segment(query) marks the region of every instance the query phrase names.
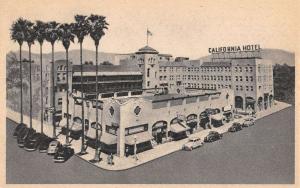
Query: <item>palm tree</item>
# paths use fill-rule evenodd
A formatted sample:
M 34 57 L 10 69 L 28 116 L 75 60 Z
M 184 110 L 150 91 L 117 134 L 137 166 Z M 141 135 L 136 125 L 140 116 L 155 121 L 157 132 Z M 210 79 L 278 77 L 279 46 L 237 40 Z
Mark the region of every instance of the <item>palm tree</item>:
M 81 139 L 82 141 L 81 146 L 81 150 L 79 154 L 82 155 L 86 154 L 85 147 L 84 128 L 84 118 L 84 102 L 83 97 L 84 99 L 83 91 L 84 93 L 83 84 L 83 71 L 82 52 L 82 44 L 85 36 L 89 34 L 89 23 L 86 17 L 88 16 L 79 15 L 75 15 L 75 23 L 72 24 L 73 34 L 77 36 L 78 42 L 80 45 L 80 56 L 81 74 L 81 98 L 82 104 L 81 102 L 82 110 L 82 119 L 81 117 L 82 123 L 82 132 Z
M 104 16 L 95 15 L 91 14 L 88 19 L 90 22 L 90 35 L 94 42 L 96 50 L 96 141 L 95 156 L 93 160 L 90 161 L 93 162 L 99 162 L 100 160 L 100 150 L 98 144 L 99 141 L 100 143 L 98 128 L 99 130 L 98 123 L 98 94 L 99 96 L 98 87 L 98 48 L 100 40 L 105 34 L 104 30 L 107 29 L 108 24 L 106 21 Z
M 19 55 L 20 71 L 20 75 L 19 73 L 20 79 L 20 101 L 20 124 L 23 124 L 23 85 L 22 66 L 22 47 L 23 43 L 25 40 L 25 30 L 27 27 L 27 20 L 22 19 L 24 18 L 19 18 L 18 20 L 13 23 L 10 30 L 11 32 L 11 38 L 14 42 L 18 42 L 19 46 Z
M 36 38 L 40 45 L 40 76 L 41 80 L 40 84 L 41 100 L 41 132 L 43 135 L 43 71 L 42 54 L 43 54 L 42 50 L 42 46 L 44 41 L 46 37 L 46 30 L 48 25 L 45 23 L 41 21 L 36 21 L 36 23 L 34 27 L 34 29 L 36 33 L 37 37 Z
M 29 88 L 30 96 L 30 128 L 32 128 L 32 87 L 31 70 L 31 66 L 32 62 L 31 57 L 31 47 L 36 39 L 36 33 L 33 28 L 34 25 L 35 24 L 30 21 L 27 21 L 27 27 L 25 29 L 25 40 L 27 43 L 29 51 L 29 84 L 30 90 Z
M 65 145 L 70 145 L 69 140 L 69 69 L 68 54 L 68 50 L 71 42 L 75 43 L 74 42 L 74 36 L 72 32 L 72 25 L 70 24 L 65 24 L 67 23 L 60 25 L 58 29 L 58 36 L 60 41 L 62 41 L 62 43 L 66 51 L 66 68 L 67 86 L 67 90 L 66 94 L 67 104 L 67 126 L 66 141 Z
M 54 110 L 54 111 L 52 114 L 53 135 L 53 138 L 57 138 L 56 133 L 55 115 L 55 86 L 54 75 L 55 77 L 54 68 L 54 45 L 58 38 L 58 28 L 57 30 L 58 25 L 60 24 L 54 21 L 52 21 L 47 23 L 46 34 L 46 40 L 51 43 L 52 49 L 52 72 L 51 77 L 53 89 L 52 90 L 52 106 Z

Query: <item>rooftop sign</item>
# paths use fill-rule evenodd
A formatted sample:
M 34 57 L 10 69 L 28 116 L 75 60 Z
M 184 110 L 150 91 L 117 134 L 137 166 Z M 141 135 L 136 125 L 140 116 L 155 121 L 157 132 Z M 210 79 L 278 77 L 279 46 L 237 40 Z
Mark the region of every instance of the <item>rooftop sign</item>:
M 208 48 L 209 53 L 213 54 L 220 53 L 230 53 L 234 52 L 232 53 L 239 52 L 250 52 L 259 51 L 260 49 L 260 45 L 258 44 L 254 44 L 256 45 L 249 45 L 235 46 L 219 47 L 212 48 Z

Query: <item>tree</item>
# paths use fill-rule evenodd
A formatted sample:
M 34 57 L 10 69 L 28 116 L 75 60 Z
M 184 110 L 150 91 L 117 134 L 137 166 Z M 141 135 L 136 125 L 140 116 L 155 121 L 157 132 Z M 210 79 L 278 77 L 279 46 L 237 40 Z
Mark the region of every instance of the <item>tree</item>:
M 55 109 L 55 92 L 54 69 L 54 45 L 55 43 L 58 39 L 58 25 L 60 24 L 54 21 L 52 21 L 47 23 L 46 32 L 46 33 L 45 37 L 47 41 L 51 43 L 52 49 L 52 72 L 51 77 L 53 89 L 52 90 L 52 106 L 54 109 L 54 111 L 52 115 L 53 134 L 53 138 L 57 138 L 56 134 Z
M 23 124 L 23 85 L 22 66 L 22 47 L 23 43 L 25 40 L 25 29 L 27 28 L 28 22 L 28 21 L 22 18 L 20 18 L 12 24 L 10 31 L 11 38 L 14 42 L 18 42 L 19 46 L 19 58 L 20 68 L 19 72 L 20 80 L 20 124 Z
M 61 42 L 62 40 L 62 43 L 65 49 L 66 53 L 66 65 L 67 89 L 66 95 L 67 115 L 67 126 L 66 141 L 65 145 L 70 145 L 69 140 L 69 67 L 68 54 L 68 50 L 71 42 L 75 43 L 74 42 L 74 36 L 72 32 L 72 26 L 73 25 L 69 24 L 64 23 L 66 24 L 61 24 L 58 28 L 58 37 Z
M 80 45 L 80 56 L 81 74 L 81 95 L 82 117 L 81 115 L 82 131 L 81 139 L 82 141 L 81 146 L 81 150 L 79 154 L 83 155 L 87 153 L 85 150 L 85 142 L 84 133 L 85 129 L 84 114 L 84 98 L 83 91 L 84 93 L 83 84 L 83 71 L 82 52 L 82 44 L 85 36 L 89 34 L 89 28 L 90 26 L 86 16 L 80 15 L 75 15 L 75 23 L 72 24 L 73 33 L 77 38 Z
M 98 94 L 99 96 L 98 87 L 98 48 L 100 40 L 105 34 L 104 30 L 109 28 L 106 27 L 109 25 L 106 21 L 104 16 L 96 15 L 92 15 L 94 14 L 90 15 L 88 19 L 90 22 L 90 36 L 93 40 L 95 45 L 96 51 L 96 100 L 96 141 L 95 156 L 92 162 L 99 162 L 100 160 L 100 153 L 99 146 L 98 142 L 100 142 L 99 134 L 98 129 L 99 129 L 98 111 L 99 106 L 98 105 Z
M 41 102 L 41 121 L 41 132 L 43 135 L 43 72 L 42 53 L 43 55 L 42 49 L 43 43 L 46 37 L 46 31 L 48 24 L 45 23 L 41 21 L 36 21 L 36 23 L 34 27 L 34 29 L 36 33 L 36 38 L 40 45 L 40 79 L 40 86 L 41 98 L 40 96 Z
M 31 66 L 32 62 L 31 57 L 31 47 L 36 39 L 36 34 L 33 28 L 34 24 L 33 22 L 27 21 L 27 24 L 25 28 L 25 40 L 27 43 L 29 51 L 29 82 L 30 106 L 30 128 L 32 128 L 32 83 Z

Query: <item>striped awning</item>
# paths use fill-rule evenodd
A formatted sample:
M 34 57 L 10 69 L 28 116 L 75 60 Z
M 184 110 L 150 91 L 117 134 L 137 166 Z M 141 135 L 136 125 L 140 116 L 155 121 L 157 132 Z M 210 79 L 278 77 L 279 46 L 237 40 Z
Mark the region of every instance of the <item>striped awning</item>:
M 173 124 L 171 124 L 170 131 L 176 133 L 183 132 L 188 130 L 190 129 L 181 124 L 177 123 Z

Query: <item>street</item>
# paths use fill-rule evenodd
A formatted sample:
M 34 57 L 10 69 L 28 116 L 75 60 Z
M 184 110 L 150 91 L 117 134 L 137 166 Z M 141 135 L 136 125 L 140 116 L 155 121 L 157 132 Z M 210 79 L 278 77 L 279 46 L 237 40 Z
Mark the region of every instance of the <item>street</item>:
M 64 184 L 80 183 L 87 184 L 96 184 L 120 183 L 124 184 L 135 183 L 145 184 L 150 183 L 156 184 L 191 183 L 195 184 L 199 183 L 216 184 L 226 183 L 261 184 L 270 183 L 275 184 L 282 183 L 294 183 L 295 149 L 295 136 L 294 107 L 290 107 L 281 111 L 256 121 L 256 125 L 245 129 L 236 133 L 226 133 L 222 140 L 212 143 L 208 143 L 192 152 L 180 151 L 128 170 L 122 171 L 109 171 L 103 170 L 92 165 L 75 156 L 65 163 L 61 164 L 54 163 L 51 156 L 37 152 L 28 152 L 23 149 L 18 147 L 16 139 L 11 136 L 16 125 L 17 124 L 7 118 L 6 157 L 6 183 L 11 184 L 21 184 L 28 183 L 33 184 L 44 183 L 53 184 L 57 183 Z

